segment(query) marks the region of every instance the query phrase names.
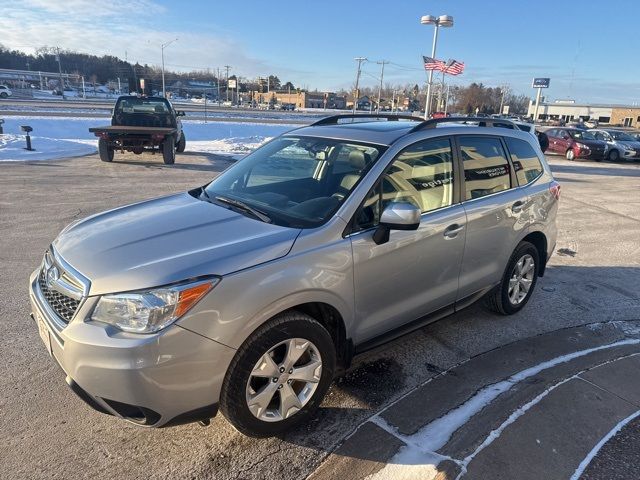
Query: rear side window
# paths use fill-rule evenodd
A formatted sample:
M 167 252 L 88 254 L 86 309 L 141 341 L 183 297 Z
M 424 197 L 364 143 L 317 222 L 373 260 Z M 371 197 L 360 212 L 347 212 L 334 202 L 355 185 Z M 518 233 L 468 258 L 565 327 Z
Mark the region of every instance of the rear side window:
M 494 137 L 467 137 L 461 136 L 459 140 L 461 154 L 464 165 L 466 200 L 478 198 L 500 192 L 511 188 L 510 173 L 510 166 L 501 143 L 499 139 Z
M 541 174 L 543 170 L 541 162 L 532 146 L 527 142 L 520 139 L 505 137 L 504 139 L 510 154 L 513 166 L 519 185 L 524 185 L 529 183 L 535 179 Z

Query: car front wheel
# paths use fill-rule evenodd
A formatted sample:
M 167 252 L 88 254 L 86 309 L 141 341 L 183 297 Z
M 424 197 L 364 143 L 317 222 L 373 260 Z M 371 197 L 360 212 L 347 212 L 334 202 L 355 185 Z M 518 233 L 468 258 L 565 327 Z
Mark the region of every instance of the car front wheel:
M 618 161 L 620 157 L 618 150 L 614 149 L 613 149 L 609 152 L 608 159 L 609 161 L 614 162 Z
M 575 153 L 573 149 L 568 149 L 566 153 L 566 156 L 567 160 L 571 161 L 575 160 Z
M 336 362 L 335 347 L 327 330 L 316 320 L 300 312 L 292 311 L 280 315 L 263 325 L 247 339 L 234 358 L 226 374 L 221 393 L 220 410 L 236 429 L 245 435 L 263 437 L 276 435 L 308 420 L 320 404 L 332 381 Z
M 537 281 L 539 260 L 539 253 L 535 246 L 528 242 L 524 241 L 520 243 L 511 256 L 500 284 L 491 292 L 487 298 L 488 307 L 495 312 L 504 315 L 508 315 L 513 314 L 521 310 L 529 300 L 534 290 Z

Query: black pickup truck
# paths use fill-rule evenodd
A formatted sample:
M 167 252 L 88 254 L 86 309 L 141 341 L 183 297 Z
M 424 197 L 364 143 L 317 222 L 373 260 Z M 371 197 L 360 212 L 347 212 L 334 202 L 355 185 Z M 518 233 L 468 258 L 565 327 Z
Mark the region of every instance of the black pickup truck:
M 129 151 L 140 155 L 143 151 L 162 152 L 164 164 L 173 164 L 175 160 L 175 152 L 184 152 L 186 141 L 179 116 L 184 116 L 184 112 L 175 110 L 169 101 L 162 97 L 130 96 L 120 96 L 116 102 L 113 112 L 110 126 L 94 127 L 88 130 L 100 138 L 98 144 L 101 161 L 109 162 L 113 160 L 115 151 Z

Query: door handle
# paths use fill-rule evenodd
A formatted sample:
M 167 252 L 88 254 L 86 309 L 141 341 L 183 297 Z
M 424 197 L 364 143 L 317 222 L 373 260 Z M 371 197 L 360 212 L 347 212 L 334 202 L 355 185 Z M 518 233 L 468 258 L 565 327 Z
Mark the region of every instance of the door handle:
M 460 233 L 464 228 L 464 225 L 454 224 L 446 228 L 443 234 L 445 238 L 455 238 L 459 232 Z
M 520 213 L 522 210 L 524 206 L 524 202 L 522 201 L 517 201 L 512 205 L 511 209 L 513 213 Z

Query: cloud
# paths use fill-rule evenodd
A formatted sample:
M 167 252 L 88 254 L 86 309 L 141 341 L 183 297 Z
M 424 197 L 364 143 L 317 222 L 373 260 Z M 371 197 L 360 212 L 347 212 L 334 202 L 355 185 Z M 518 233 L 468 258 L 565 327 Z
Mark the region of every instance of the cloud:
M 251 77 L 268 72 L 295 71 L 290 69 L 278 68 L 248 54 L 242 44 L 224 34 L 194 32 L 177 30 L 171 27 L 171 18 L 167 15 L 132 15 L 131 12 L 165 12 L 166 8 L 149 0 L 113 0 L 99 3 L 87 0 L 68 0 L 61 2 L 46 0 L 24 0 L 20 2 L 9 2 L 5 4 L 0 22 L 0 29 L 3 33 L 0 43 L 6 47 L 32 52 L 43 46 L 58 46 L 62 49 L 101 55 L 112 55 L 122 58 L 126 56 L 129 61 L 152 65 L 161 65 L 161 45 L 175 38 L 180 39 L 165 49 L 165 65 L 174 70 L 184 71 L 221 67 L 226 64 L 232 65 L 232 74 L 238 72 L 243 76 Z

